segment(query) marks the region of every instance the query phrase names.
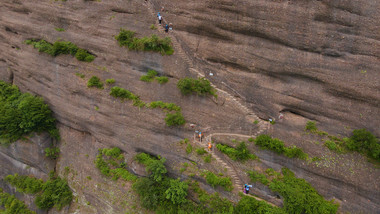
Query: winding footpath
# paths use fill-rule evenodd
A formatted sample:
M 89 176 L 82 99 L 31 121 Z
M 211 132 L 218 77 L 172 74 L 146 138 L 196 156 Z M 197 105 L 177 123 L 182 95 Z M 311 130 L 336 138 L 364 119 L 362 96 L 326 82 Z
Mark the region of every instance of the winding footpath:
M 211 86 L 216 89 L 218 93 L 218 97 L 223 96 L 229 101 L 246 114 L 249 121 L 252 125 L 257 120 L 258 130 L 252 135 L 245 135 L 233 133 L 212 133 L 206 136 L 203 144 L 197 140 L 193 142 L 199 145 L 205 149 L 218 163 L 218 165 L 223 167 L 227 169 L 227 173 L 232 177 L 233 189 L 233 193 L 237 194 L 243 189 L 244 185 L 243 181 L 238 175 L 237 171 L 232 164 L 227 163 L 214 152 L 215 148 L 208 152 L 207 143 L 212 141 L 212 137 L 217 136 L 234 136 L 239 137 L 254 138 L 265 131 L 269 129 L 270 124 L 266 121 L 262 120 L 253 112 L 246 106 L 244 105 L 237 99 L 229 93 L 219 88 L 210 81 Z M 180 56 L 186 63 L 188 66 L 190 72 L 196 73 L 198 77 L 202 78 L 206 78 L 204 74 L 195 68 L 192 60 L 185 52 L 177 38 L 176 33 L 173 31 L 165 34 L 170 37 L 176 54 Z M 277 206 L 261 198 L 251 195 L 246 195 L 257 199 L 255 200 L 264 201 L 273 206 Z M 161 27 L 157 22 L 155 25 L 160 32 L 164 32 L 164 22 Z M 151 11 L 155 18 L 156 14 L 153 8 L 153 5 L 149 4 L 148 3 L 148 7 Z

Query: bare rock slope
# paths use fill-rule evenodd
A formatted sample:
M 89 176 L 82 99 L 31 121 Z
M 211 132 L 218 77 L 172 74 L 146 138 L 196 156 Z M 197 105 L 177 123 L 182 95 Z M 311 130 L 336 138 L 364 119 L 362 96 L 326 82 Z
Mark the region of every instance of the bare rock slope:
M 286 117 L 266 132 L 301 147 L 310 154 L 319 155 L 324 152 L 323 146 L 306 145 L 302 131 L 307 120 L 316 120 L 321 129 L 333 134 L 347 135 L 347 128 L 365 128 L 380 136 L 380 5 L 378 0 L 305 1 L 293 0 L 232 1 L 228 0 L 189 1 L 175 0 L 86 1 L 82 0 L 52 1 L 48 0 L 39 1 L 1 0 L 0 7 L 0 79 L 16 84 L 21 90 L 42 96 L 51 107 L 58 121 L 62 136 L 60 144 L 61 154 L 55 167 L 62 175 L 66 166 L 71 168 L 72 178 L 69 182 L 81 206 L 73 206 L 61 212 L 73 213 L 80 209 L 80 213 L 123 213 L 116 196 L 119 189 L 113 184 L 106 183 L 93 164 L 98 148 L 117 146 L 126 152 L 130 165 L 134 154 L 143 151 L 167 157 L 169 167 L 188 158 L 174 151 L 173 145 L 184 138 L 191 138 L 194 131 L 187 124 L 180 128 L 170 128 L 165 125 L 163 112 L 157 109 L 138 108 L 109 96 L 110 85 L 103 90 L 87 88 L 87 81 L 93 74 L 103 79 L 116 78 L 116 85 L 127 89 L 138 95 L 145 102 L 158 101 L 173 102 L 180 106 L 187 122 L 192 123 L 209 133 L 232 133 L 250 136 L 258 132 L 264 122 L 254 125 L 252 119 L 258 115 L 261 119 L 276 118 L 281 113 Z M 380 208 L 380 172 L 359 155 L 347 155 L 341 160 L 353 165 L 340 171 L 337 166 L 321 168 L 308 165 L 301 161 L 285 159 L 269 152 L 257 151 L 266 166 L 279 169 L 283 166 L 291 168 L 298 176 L 306 179 L 327 199 L 336 199 L 342 204 L 342 211 L 376 213 Z M 176 44 L 173 56 L 163 56 L 157 53 L 129 51 L 118 45 L 114 37 L 123 28 L 135 31 L 140 38 L 155 33 L 165 37 L 164 32 L 151 30 L 150 25 L 156 23 L 155 12 L 163 8 L 164 23 L 173 23 L 174 31 L 168 34 Z M 42 157 L 29 159 L 25 149 L 17 143 L 10 149 L 0 149 L 0 156 L 1 176 L 14 173 L 29 174 L 45 178 L 50 168 L 40 164 Z M 217 101 L 208 97 L 182 96 L 176 86 L 177 80 L 186 76 L 197 77 L 197 71 L 209 79 L 214 85 L 232 95 L 255 115 L 250 115 L 226 94 L 219 92 Z M 44 39 L 52 43 L 59 39 L 72 42 L 96 55 L 96 59 L 90 63 L 80 62 L 70 55 L 61 55 L 54 58 L 25 44 L 25 39 Z M 139 81 L 140 76 L 146 73 L 149 68 L 170 77 L 168 84 L 146 83 Z M 77 72 L 86 75 L 84 79 L 77 77 Z M 54 29 L 63 27 L 63 33 Z M 355 168 L 355 174 L 346 174 Z M 124 192 L 123 197 L 133 197 Z

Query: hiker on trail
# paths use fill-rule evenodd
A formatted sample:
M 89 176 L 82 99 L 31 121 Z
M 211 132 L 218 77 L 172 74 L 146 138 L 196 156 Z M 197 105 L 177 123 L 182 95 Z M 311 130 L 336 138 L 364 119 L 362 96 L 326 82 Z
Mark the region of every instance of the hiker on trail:
M 208 150 L 211 151 L 212 147 L 212 145 L 210 141 L 208 144 Z
M 167 23 L 165 27 L 165 32 L 168 33 L 169 27 L 169 25 Z
M 200 140 L 200 142 L 202 142 L 202 134 L 200 130 L 198 136 Z
M 245 194 L 249 194 L 249 189 L 253 186 L 251 185 L 245 184 L 244 191 Z
M 158 20 L 160 26 L 162 21 L 162 16 L 160 15 L 158 15 Z
M 172 23 L 169 23 L 169 31 L 172 31 L 173 30 L 172 25 Z

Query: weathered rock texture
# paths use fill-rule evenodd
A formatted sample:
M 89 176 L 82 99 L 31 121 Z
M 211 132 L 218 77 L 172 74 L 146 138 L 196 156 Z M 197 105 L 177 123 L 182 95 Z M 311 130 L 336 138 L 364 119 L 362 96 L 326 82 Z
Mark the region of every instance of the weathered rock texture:
M 183 97 L 176 88 L 176 79 L 188 76 L 197 77 L 189 69 L 189 63 L 177 51 L 171 56 L 162 56 L 156 53 L 131 52 L 119 46 L 114 38 L 121 27 L 137 32 L 139 37 L 154 33 L 163 34 L 148 28 L 156 19 L 154 12 L 164 6 L 164 21 L 173 23 L 175 36 L 197 69 L 205 74 L 214 84 L 236 96 L 262 118 L 277 117 L 281 111 L 286 117 L 269 131 L 290 143 L 302 146 L 308 153 L 321 155 L 325 150 L 321 145 L 308 146 L 303 140 L 302 130 L 307 120 L 316 120 L 321 128 L 333 134 L 346 134 L 344 126 L 352 128 L 365 128 L 380 136 L 380 114 L 380 2 L 376 0 L 304 1 L 289 0 L 263 1 L 208 1 L 152 0 L 147 3 L 138 0 L 124 1 L 85 1 L 81 0 L 55 1 L 38 1 L 2 0 L 0 4 L 0 79 L 11 82 L 19 86 L 21 90 L 42 96 L 52 108 L 62 130 L 61 155 L 56 169 L 63 175 L 65 165 L 75 169 L 70 184 L 78 198 L 79 206 L 74 205 L 62 212 L 74 213 L 79 208 L 81 213 L 122 213 L 119 203 L 112 204 L 112 199 L 103 195 L 104 191 L 100 186 L 108 185 L 116 191 L 118 187 L 105 183 L 93 163 L 98 148 L 117 146 L 127 153 L 130 162 L 137 151 L 144 151 L 166 157 L 170 166 L 187 158 L 172 150 L 174 143 L 186 137 L 191 138 L 194 131 L 187 126 L 180 128 L 167 128 L 164 122 L 165 113 L 157 109 L 136 108 L 129 102 L 122 102 L 109 96 L 109 85 L 103 90 L 86 88 L 86 82 L 93 74 L 103 79 L 116 78 L 116 85 L 127 89 L 138 95 L 146 102 L 160 100 L 180 105 L 186 120 L 212 132 L 253 134 L 257 129 L 233 103 L 221 95 L 216 104 L 211 98 L 194 96 Z M 309 167 L 301 162 L 283 159 L 271 153 L 259 155 L 269 167 L 287 166 L 314 185 L 327 199 L 336 198 L 342 203 L 342 211 L 376 213 L 380 208 L 379 171 L 363 158 L 358 158 L 356 167 L 362 170 L 366 176 L 345 176 L 351 168 L 342 169 Z M 53 42 L 60 38 L 72 42 L 96 55 L 95 61 L 91 63 L 80 62 L 68 55 L 52 57 L 24 44 L 24 40 L 32 38 L 41 39 Z M 149 69 L 155 69 L 161 74 L 172 77 L 168 84 L 144 83 L 138 79 Z M 36 175 L 40 172 L 22 171 L 25 167 L 19 164 L 9 168 L 1 167 L 0 176 L 15 173 Z M 14 153 L 2 152 L 1 166 L 8 165 Z M 40 170 L 40 159 L 26 163 Z M 343 162 L 360 156 L 343 156 Z M 76 73 L 86 74 L 86 79 L 77 78 Z M 64 32 L 55 31 L 56 27 L 65 28 Z M 91 182 L 86 179 L 90 175 L 94 178 Z M 14 149 L 18 153 L 23 154 L 21 149 Z

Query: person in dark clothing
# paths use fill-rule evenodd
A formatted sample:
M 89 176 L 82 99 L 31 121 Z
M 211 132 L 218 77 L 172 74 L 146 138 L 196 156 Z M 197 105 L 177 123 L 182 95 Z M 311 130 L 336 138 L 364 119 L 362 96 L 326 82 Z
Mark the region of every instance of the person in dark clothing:
M 165 32 L 167 33 L 169 29 L 169 25 L 167 23 L 165 27 Z

